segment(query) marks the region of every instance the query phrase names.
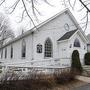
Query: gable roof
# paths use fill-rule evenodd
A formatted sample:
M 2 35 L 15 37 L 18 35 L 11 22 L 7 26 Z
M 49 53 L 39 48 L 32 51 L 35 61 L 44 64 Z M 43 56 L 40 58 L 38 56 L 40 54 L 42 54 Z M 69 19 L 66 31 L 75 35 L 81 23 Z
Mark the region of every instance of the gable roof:
M 78 34 L 84 42 L 88 43 L 88 39 L 87 39 L 85 35 L 84 37 L 84 34 L 80 31 L 82 30 L 75 29 L 77 30 L 73 30 L 66 33 L 59 39 L 56 41 L 60 42 L 67 41 L 71 39 L 75 34 Z
M 65 33 L 60 39 L 57 40 L 59 41 L 69 39 L 77 30 L 77 29 L 70 31 Z

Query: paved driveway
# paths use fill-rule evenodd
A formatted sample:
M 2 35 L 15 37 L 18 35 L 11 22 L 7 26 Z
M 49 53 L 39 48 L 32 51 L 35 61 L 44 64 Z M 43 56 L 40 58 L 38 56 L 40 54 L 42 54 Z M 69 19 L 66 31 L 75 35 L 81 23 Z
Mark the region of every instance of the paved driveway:
M 90 83 L 88 84 L 83 86 L 73 89 L 74 90 L 90 90 Z

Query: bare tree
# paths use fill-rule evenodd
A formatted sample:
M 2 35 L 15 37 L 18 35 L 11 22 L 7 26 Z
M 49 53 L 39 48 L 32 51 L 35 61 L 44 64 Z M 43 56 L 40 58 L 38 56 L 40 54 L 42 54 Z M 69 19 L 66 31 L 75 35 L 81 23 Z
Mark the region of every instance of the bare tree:
M 36 18 L 37 21 L 38 19 L 38 17 L 36 16 L 41 15 L 41 13 L 37 7 L 38 4 L 42 1 L 48 4 L 48 5 L 52 5 L 50 3 L 50 1 L 46 0 L 13 0 L 13 4 L 12 5 L 7 8 L 9 9 L 7 9 L 9 14 L 11 14 L 15 11 L 16 7 L 17 9 L 20 3 L 22 7 L 22 13 L 20 22 L 22 22 L 25 16 L 26 17 L 27 16 L 30 20 L 32 23 L 34 27 L 36 27 L 35 23 L 32 17 L 32 13 L 35 19 Z M 64 2 L 65 6 L 66 6 L 68 2 L 68 6 L 70 6 L 74 11 L 74 8 L 77 8 L 75 7 L 77 2 L 79 1 L 81 4 L 81 9 L 78 11 L 82 11 L 86 9 L 85 15 L 82 19 L 82 21 L 86 19 L 86 23 L 85 21 L 83 28 L 84 28 L 84 31 L 86 31 L 88 23 L 88 20 L 90 9 L 89 10 L 90 0 L 61 0 Z M 8 0 L 0 0 L 0 5 L 7 4 Z M 60 3 L 62 3 L 61 1 Z
M 41 14 L 38 8 L 37 7 L 38 3 L 39 5 L 40 0 L 18 0 L 14 0 L 12 5 L 8 7 L 10 8 L 7 9 L 9 14 L 12 14 L 18 6 L 20 4 L 21 4 L 23 9 L 22 12 L 20 23 L 24 18 L 24 16 L 27 16 L 30 20 L 32 23 L 34 27 L 36 27 L 35 24 L 35 23 L 31 15 L 32 14 L 33 14 L 34 18 L 36 18 L 36 20 L 38 20 L 37 15 L 41 15 Z M 0 0 L 0 5 L 4 4 L 8 4 L 7 3 L 8 0 Z M 42 1 L 50 5 L 48 1 L 49 0 L 41 0 Z M 32 13 L 30 13 L 30 9 L 32 12 Z
M 2 47 L 4 41 L 9 38 L 14 38 L 14 34 L 10 27 L 9 19 L 5 17 L 1 12 L 0 15 L 0 43 Z
M 68 4 L 74 11 L 74 8 L 77 8 L 75 7 L 77 2 L 79 1 L 81 4 L 81 10 L 80 8 L 79 12 L 84 11 L 85 12 L 85 16 L 81 19 L 81 21 L 86 20 L 86 22 L 84 22 L 84 26 L 81 28 L 84 28 L 84 33 L 86 31 L 88 23 L 89 19 L 88 21 L 90 10 L 89 5 L 90 7 L 90 0 L 63 0 L 66 7 L 68 2 Z

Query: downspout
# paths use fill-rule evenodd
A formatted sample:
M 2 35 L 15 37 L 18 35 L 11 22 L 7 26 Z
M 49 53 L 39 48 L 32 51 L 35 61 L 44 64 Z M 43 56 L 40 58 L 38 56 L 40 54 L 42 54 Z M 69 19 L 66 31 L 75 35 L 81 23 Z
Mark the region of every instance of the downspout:
M 5 31 L 2 31 L 1 35 L 2 34 L 1 46 L 1 55 L 2 53 L 1 58 L 2 60 L 3 56 L 3 47 L 4 39 L 4 35 Z M 2 63 L 3 62 L 0 62 L 0 66 Z M 6 67 L 6 65 L 4 68 L 5 71 Z
M 32 49 L 32 59 L 30 60 L 34 60 L 33 49 L 33 36 L 34 32 L 32 32 L 32 47 L 31 45 Z

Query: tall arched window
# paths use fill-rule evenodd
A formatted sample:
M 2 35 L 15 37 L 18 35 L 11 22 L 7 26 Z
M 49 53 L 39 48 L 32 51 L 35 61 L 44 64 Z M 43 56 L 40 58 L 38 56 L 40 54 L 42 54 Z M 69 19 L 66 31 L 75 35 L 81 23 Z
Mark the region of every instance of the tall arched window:
M 76 38 L 74 42 L 74 47 L 80 47 L 80 44 L 79 39 Z
M 22 41 L 22 58 L 25 58 L 26 56 L 26 43 L 24 39 Z
M 5 48 L 5 58 L 7 58 L 7 48 Z
M 13 58 L 13 46 L 11 44 L 11 58 Z
M 45 42 L 45 46 L 44 57 L 52 57 L 53 55 L 53 46 L 51 40 L 48 38 Z
M 1 51 L 1 60 L 3 57 L 3 48 Z

